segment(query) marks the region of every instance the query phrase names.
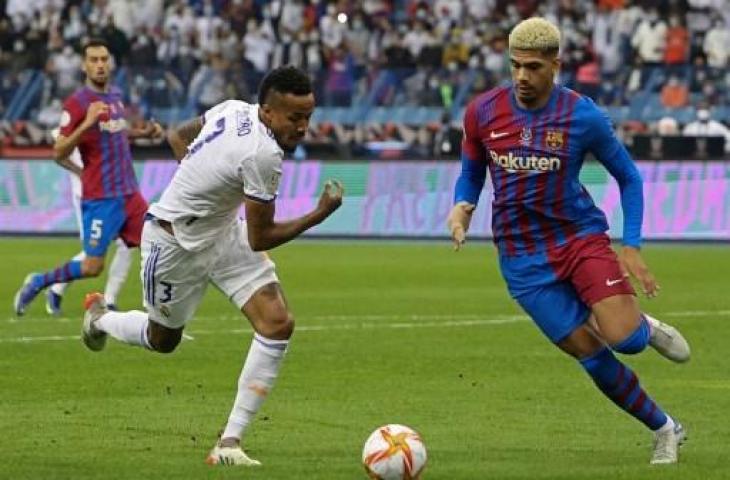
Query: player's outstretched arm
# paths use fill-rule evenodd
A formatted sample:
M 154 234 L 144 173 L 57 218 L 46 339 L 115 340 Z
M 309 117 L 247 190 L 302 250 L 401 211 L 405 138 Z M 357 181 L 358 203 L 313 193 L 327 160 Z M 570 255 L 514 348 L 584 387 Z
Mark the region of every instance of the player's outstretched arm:
M 171 129 L 167 133 L 167 140 L 178 163 L 187 155 L 187 148 L 202 130 L 203 123 L 200 117 L 195 117 Z
M 275 201 L 264 202 L 249 198 L 245 200 L 246 221 L 248 228 L 248 237 L 251 248 L 255 251 L 263 251 L 272 249 L 295 238 L 303 232 L 323 221 L 341 206 L 344 192 L 342 184 L 336 180 L 326 182 L 324 190 L 315 209 L 301 217 L 283 222 L 274 222 L 275 206 Z

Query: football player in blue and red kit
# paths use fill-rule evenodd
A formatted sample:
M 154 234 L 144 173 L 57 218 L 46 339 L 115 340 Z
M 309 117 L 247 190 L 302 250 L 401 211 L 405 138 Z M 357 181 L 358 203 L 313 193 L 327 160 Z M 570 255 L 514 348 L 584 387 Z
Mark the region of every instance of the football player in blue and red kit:
M 23 315 L 27 307 L 41 291 L 52 284 L 69 282 L 81 278 L 98 276 L 103 270 L 106 251 L 111 243 L 118 237 L 129 247 L 139 247 L 144 218 L 148 205 L 141 194 L 133 168 L 129 137 L 162 137 L 162 127 L 154 122 L 147 122 L 143 128 L 129 128 L 125 118 L 125 111 L 120 90 L 111 85 L 111 55 L 105 41 L 91 38 L 83 47 L 83 69 L 86 76 L 85 85 L 65 100 L 59 135 L 54 146 L 55 157 L 59 164 L 80 176 L 82 188 L 82 235 L 85 258 L 71 260 L 47 272 L 28 275 L 14 298 L 14 309 L 17 315 Z M 82 169 L 67 160 L 76 148 L 79 152 L 83 163 Z
M 462 245 L 488 171 L 494 187 L 492 227 L 502 273 L 511 295 L 553 343 L 578 361 L 605 396 L 654 432 L 655 440 L 651 464 L 674 463 L 685 436 L 683 427 L 646 393 L 634 372 L 613 354 L 637 354 L 650 345 L 673 362 L 687 362 L 690 354 L 688 343 L 676 329 L 642 313 L 628 276 L 634 276 L 648 297 L 655 297 L 659 287 L 640 255 L 643 208 L 642 179 L 630 156 L 614 134 L 609 120 L 589 98 L 553 83 L 559 67 L 560 32 L 552 23 L 537 17 L 518 23 L 509 36 L 512 85 L 490 90 L 474 99 L 465 110 L 462 152 L 462 171 L 455 188 L 455 204 L 447 220 L 456 249 Z M 616 180 L 620 188 L 624 222 L 623 245 L 618 257 L 610 247 L 607 221 L 578 179 L 585 155 L 591 152 Z

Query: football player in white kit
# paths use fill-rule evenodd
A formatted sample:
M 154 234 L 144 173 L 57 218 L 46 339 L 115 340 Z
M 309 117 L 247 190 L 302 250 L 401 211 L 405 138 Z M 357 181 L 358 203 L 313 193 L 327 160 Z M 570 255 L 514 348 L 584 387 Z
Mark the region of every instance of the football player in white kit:
M 200 118 L 189 121 L 168 134 L 170 145 L 181 164 L 159 201 L 151 205 L 142 235 L 142 277 L 146 311 L 108 312 L 101 294 L 87 294 L 82 341 L 94 352 L 104 348 L 107 336 L 162 353 L 172 352 L 180 342 L 184 326 L 191 320 L 208 284 L 213 282 L 248 319 L 255 330 L 252 342 L 238 382 L 238 391 L 225 429 L 205 461 L 210 464 L 254 466 L 261 463 L 246 456 L 240 445 L 241 438 L 274 383 L 294 328 L 293 318 L 288 308 L 272 262 L 264 252 L 288 241 L 323 221 L 341 205 L 343 190 L 338 181 L 327 183 L 316 207 L 304 216 L 284 222 L 274 221 L 275 201 L 281 173 L 284 150 L 293 150 L 304 136 L 315 105 L 310 78 L 295 67 L 281 67 L 271 71 L 261 82 L 257 106 L 234 100 L 226 101 L 210 109 Z M 239 219 L 238 213 L 242 202 L 245 207 L 246 222 Z
M 131 259 L 131 251 L 122 240 L 117 237 L 115 254 L 111 263 L 104 292 L 106 307 L 115 311 L 118 295 L 127 277 Z M 57 162 L 62 167 L 69 171 L 69 177 L 71 185 L 73 206 L 80 234 L 83 235 L 81 208 L 82 188 L 80 175 L 83 168 L 82 160 L 78 149 L 74 149 L 69 157 Z M 48 288 L 46 292 L 46 310 L 49 314 L 58 316 L 62 313 L 61 308 L 62 298 L 69 283 L 57 283 Z M 72 258 L 81 261 L 86 257 L 83 249 Z M 51 133 L 55 142 L 59 134 L 59 129 L 54 129 Z

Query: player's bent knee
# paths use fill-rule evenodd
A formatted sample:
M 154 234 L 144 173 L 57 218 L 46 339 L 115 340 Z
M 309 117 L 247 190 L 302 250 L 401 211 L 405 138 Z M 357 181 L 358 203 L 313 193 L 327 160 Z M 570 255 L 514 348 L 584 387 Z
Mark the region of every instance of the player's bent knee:
M 642 317 L 638 327 L 626 338 L 617 344 L 612 345 L 612 349 L 623 354 L 636 354 L 641 352 L 648 346 L 650 334 L 648 322 Z
M 259 323 L 258 333 L 267 338 L 278 340 L 285 340 L 290 338 L 294 330 L 294 317 L 289 311 L 285 310 L 270 315 L 264 322 Z
M 183 329 L 171 329 L 150 321 L 148 328 L 148 342 L 150 347 L 155 351 L 159 353 L 170 353 L 174 351 L 181 341 Z

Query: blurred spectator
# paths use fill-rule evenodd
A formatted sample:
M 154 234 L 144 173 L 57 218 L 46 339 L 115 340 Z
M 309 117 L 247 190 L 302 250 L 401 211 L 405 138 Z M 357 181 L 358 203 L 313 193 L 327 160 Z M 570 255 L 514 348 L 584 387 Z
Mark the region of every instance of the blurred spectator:
M 604 5 L 597 14 L 593 34 L 593 51 L 597 52 L 602 75 L 613 76 L 623 64 L 622 49 L 622 40 L 619 29 L 618 16 L 619 14 L 615 11 L 609 10 Z
M 80 55 L 74 51 L 70 45 L 66 45 L 62 51 L 53 54 L 49 59 L 47 67 L 47 72 L 53 77 L 55 90 L 55 96 L 62 98 L 67 97 L 78 85 L 81 71 L 82 59 Z
M 703 100 L 711 105 L 722 105 L 727 103 L 726 91 L 722 91 L 717 88 L 717 82 L 712 80 L 708 79 L 703 82 L 701 92 L 700 91 Z
M 247 24 L 247 32 L 243 40 L 244 46 L 244 57 L 247 63 L 244 67 L 248 77 L 247 85 L 249 91 L 256 91 L 259 83 L 270 66 L 271 56 L 274 49 L 274 40 L 270 38 L 268 33 L 262 29 L 255 19 L 251 18 Z
M 688 105 L 689 95 L 687 86 L 675 76 L 671 76 L 666 85 L 662 88 L 660 98 L 663 106 L 669 108 L 678 108 Z
M 67 17 L 63 22 L 62 32 L 62 36 L 65 41 L 75 45 L 80 46 L 80 40 L 86 31 L 86 26 L 81 14 L 80 8 L 76 5 L 72 5 L 68 10 Z
M 109 46 L 109 51 L 114 57 L 117 65 L 121 65 L 125 63 L 130 47 L 126 34 L 116 26 L 114 22 L 114 18 L 111 15 L 107 17 L 106 24 L 103 29 L 102 36 Z
M 679 16 L 675 14 L 669 17 L 669 27 L 666 34 L 666 46 L 664 54 L 664 62 L 669 65 L 676 65 L 686 63 L 689 49 L 689 34 L 685 26 L 682 24 Z
M 302 29 L 304 25 L 304 6 L 302 0 L 288 0 L 290 1 L 285 1 L 282 7 L 279 23 L 279 29 L 280 41 L 286 44 L 291 42 L 297 38 L 298 34 Z
M 365 23 L 362 15 L 359 12 L 353 15 L 349 30 L 345 33 L 346 44 L 348 49 L 352 55 L 354 64 L 356 78 L 361 78 L 364 74 L 366 70 L 367 58 L 367 49 L 370 39 L 370 31 Z
M 403 41 L 404 46 L 408 49 L 413 59 L 417 59 L 424 47 L 430 45 L 432 41 L 431 37 L 424 26 L 423 22 L 416 20 L 413 24 L 413 28 L 405 34 Z
M 663 136 L 674 136 L 680 134 L 679 125 L 677 121 L 672 117 L 663 117 L 656 123 L 656 131 L 658 135 Z
M 329 61 L 325 92 L 325 105 L 332 106 L 350 106 L 352 99 L 353 90 L 355 81 L 354 74 L 354 62 L 352 56 L 344 47 L 337 48 Z
M 595 100 L 598 96 L 601 80 L 600 69 L 597 61 L 593 58 L 582 64 L 578 69 L 576 73 L 576 90 L 581 93 Z
M 557 23 L 563 35 L 560 82 L 596 99 L 600 104 L 642 106 L 635 95 L 653 95 L 666 83 L 662 99 L 668 105 L 687 105 L 686 88 L 696 96 L 724 107 L 728 103 L 730 41 L 728 0 L 597 0 L 591 3 L 572 0 L 371 0 L 360 2 L 332 0 L 6 0 L 0 4 L 6 15 L 0 15 L 0 103 L 8 106 L 19 86 L 34 76 L 27 68 L 47 69 L 42 95 L 34 96 L 23 115 L 33 115 L 58 96 L 78 85 L 76 60 L 67 61 L 68 46 L 77 51 L 88 36 L 97 35 L 107 38 L 121 68 L 114 78 L 128 95 L 135 95 L 143 111 L 172 106 L 178 97 L 191 99 L 178 105 L 180 114 L 221 95 L 250 99 L 266 70 L 286 63 L 301 66 L 313 76 L 316 97 L 331 105 L 367 104 L 460 107 L 474 94 L 510 80 L 506 34 L 523 17 L 537 13 Z M 649 110 L 631 107 L 631 115 Z M 204 93 L 206 98 L 199 103 L 195 92 Z M 730 108 L 718 108 L 718 114 L 726 115 Z M 210 76 L 211 86 L 201 80 Z
M 142 68 L 154 65 L 156 63 L 157 55 L 157 49 L 153 38 L 149 35 L 144 27 L 139 27 L 133 37 L 132 43 L 130 46 L 130 58 L 129 65 L 135 67 Z M 162 55 L 163 59 L 167 55 Z
M 213 4 L 208 0 L 203 3 L 203 11 L 202 15 L 197 17 L 195 21 L 195 28 L 197 45 L 202 55 L 211 54 L 216 54 L 220 53 L 217 47 L 217 31 L 223 24 L 223 19 L 215 15 Z M 179 32 L 184 35 L 184 31 Z
M 601 82 L 597 98 L 597 103 L 608 106 L 620 106 L 624 104 L 624 100 L 623 91 L 620 85 L 616 82 L 606 79 Z
M 220 56 L 212 55 L 205 59 L 193 76 L 189 89 L 189 93 L 196 102 L 198 114 L 203 112 L 225 99 L 225 92 L 226 84 L 224 71 L 225 69 L 225 64 Z
M 707 63 L 712 69 L 723 70 L 728 67 L 728 58 L 730 55 L 730 29 L 725 24 L 723 20 L 718 17 L 714 22 L 712 28 L 706 34 L 703 46 L 704 52 L 707 58 Z M 726 8 L 730 8 L 729 4 Z
M 131 2 L 134 6 L 133 11 L 136 13 L 135 18 L 135 25 L 150 28 L 158 27 L 162 24 L 164 8 L 164 0 L 126 0 Z
M 109 11 L 114 23 L 124 34 L 126 38 L 130 38 L 134 33 L 136 26 L 136 22 L 134 16 L 134 4 L 128 0 L 109 0 Z
M 196 35 L 198 31 L 198 25 L 192 8 L 186 5 L 184 1 L 178 1 L 169 7 L 163 26 L 163 31 L 168 32 L 172 31 L 174 29 L 183 36 Z M 205 21 L 207 27 L 208 21 Z
M 319 24 L 319 32 L 326 56 L 330 55 L 343 43 L 345 35 L 345 24 L 338 19 L 338 12 L 335 4 L 329 4 L 327 7 L 327 14 L 320 19 Z
M 697 55 L 693 58 L 690 76 L 690 91 L 693 93 L 697 93 L 701 91 L 705 81 L 709 78 L 709 74 L 704 55 Z
M 681 133 L 686 136 L 725 136 L 725 151 L 730 154 L 730 129 L 721 123 L 710 118 L 710 113 L 708 109 L 703 107 L 698 109 L 696 113 L 697 119 L 694 121 L 687 124 Z
M 463 67 L 467 65 L 469 58 L 469 46 L 463 41 L 461 29 L 453 28 L 447 37 L 447 42 L 443 52 L 442 65 L 445 67 L 453 63 L 455 63 L 461 67 Z
M 660 19 L 656 9 L 651 9 L 646 16 L 639 24 L 631 40 L 632 46 L 636 49 L 638 57 L 642 60 L 644 66 L 650 68 L 659 64 L 663 60 L 666 43 L 667 24 Z
M 63 109 L 62 103 L 60 98 L 54 98 L 51 102 L 44 106 L 39 112 L 36 119 L 39 124 L 46 129 L 50 129 L 58 127 L 61 117 Z

